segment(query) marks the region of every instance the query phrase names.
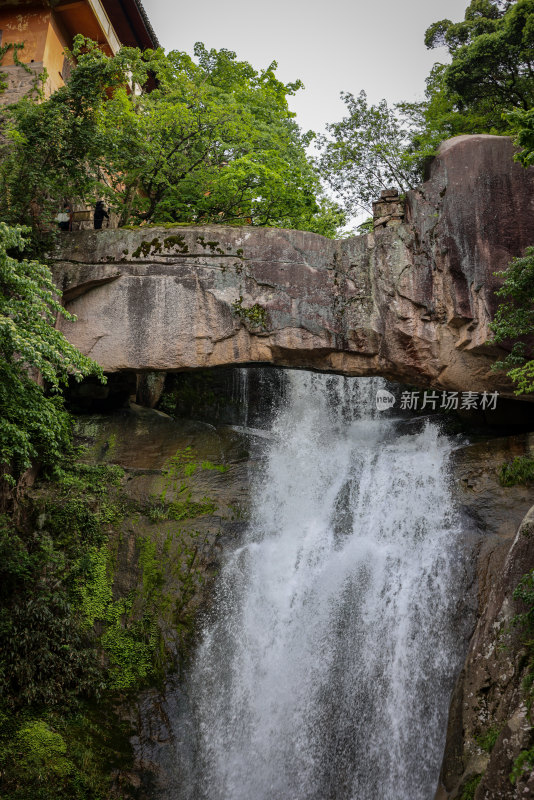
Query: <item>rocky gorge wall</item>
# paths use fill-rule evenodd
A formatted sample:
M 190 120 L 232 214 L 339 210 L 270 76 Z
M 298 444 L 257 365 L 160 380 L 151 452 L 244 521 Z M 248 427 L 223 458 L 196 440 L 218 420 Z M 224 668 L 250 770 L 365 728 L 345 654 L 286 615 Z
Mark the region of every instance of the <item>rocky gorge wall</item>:
M 530 433 L 478 442 L 458 449 L 451 465 L 457 502 L 479 533 L 478 545 L 475 550 L 476 622 L 464 664 L 456 682 L 451 701 L 443 763 L 435 800 L 516 800 L 533 797 L 534 788 L 533 761 L 527 756 L 534 744 L 530 715 L 532 654 L 528 644 L 529 631 L 515 621 L 528 607 L 513 595 L 522 578 L 534 568 L 533 521 L 534 513 L 532 485 L 501 486 L 498 475 L 501 466 L 517 456 L 534 456 L 534 435 Z
M 98 361 L 107 372 L 179 371 L 225 365 L 260 363 L 336 372 L 351 375 L 381 375 L 397 381 L 445 389 L 513 393 L 503 376 L 489 370 L 499 351 L 486 345 L 500 278 L 494 275 L 534 242 L 534 167 L 527 170 L 513 161 L 513 146 L 508 138 L 482 135 L 457 137 L 445 143 L 431 165 L 429 180 L 406 197 L 405 218 L 378 219 L 373 234 L 335 241 L 308 232 L 248 227 L 163 227 L 77 232 L 61 237 L 55 256 L 55 277 L 68 310 L 79 317 L 76 323 L 61 322 L 65 334 L 78 348 Z
M 150 662 L 144 676 L 138 671 L 138 653 L 129 650 L 120 668 L 121 684 L 107 701 L 125 729 L 132 742 L 121 762 L 115 756 L 108 766 L 114 782 L 109 797 L 136 800 L 166 800 L 168 777 L 174 767 L 176 742 L 170 724 L 180 698 L 180 676 L 192 651 L 197 621 L 210 605 L 214 578 L 220 567 L 224 547 L 240 538 L 248 517 L 249 485 L 258 463 L 254 445 L 244 433 L 187 418 L 173 419 L 164 413 L 132 404 L 111 414 L 79 416 L 76 421 L 76 442 L 85 446 L 85 459 L 88 464 L 118 465 L 121 475 L 118 496 L 119 520 L 107 530 L 108 574 L 115 603 L 126 603 L 121 625 L 127 630 L 150 618 L 154 631 L 149 640 Z M 110 747 L 118 749 L 118 742 L 113 740 Z
M 460 442 L 454 454 L 451 469 L 455 499 L 464 517 L 464 527 L 472 538 L 475 564 L 465 564 L 466 571 L 475 573 L 472 615 L 477 620 L 466 659 L 452 698 L 441 778 L 436 800 L 516 800 L 528 796 L 529 771 L 512 784 L 510 778 L 517 758 L 534 744 L 526 707 L 528 695 L 522 687 L 529 665 L 520 630 L 510 625 L 513 616 L 521 611 L 521 604 L 512 598 L 520 578 L 534 566 L 531 508 L 534 500 L 532 485 L 504 487 L 499 482 L 500 467 L 517 456 L 534 456 L 534 434 L 519 435 Z M 173 653 L 181 634 L 173 610 L 183 602 L 183 576 L 177 551 L 194 531 L 199 548 L 196 564 L 200 580 L 189 601 L 195 613 L 209 600 L 211 581 L 220 566 L 223 548 L 238 541 L 248 521 L 251 485 L 262 462 L 262 438 L 253 443 L 246 433 L 185 419 L 174 420 L 161 413 L 134 406 L 109 416 L 80 417 L 78 431 L 97 463 L 117 463 L 124 469 L 123 494 L 135 513 L 127 514 L 117 535 L 114 591 L 122 597 L 144 582 L 143 557 L 149 545 L 162 576 L 162 602 L 158 617 L 166 646 Z M 120 778 L 121 784 L 136 790 L 144 800 L 169 800 L 175 778 L 177 741 L 172 722 L 184 701 L 179 675 L 171 671 L 162 681 L 130 697 L 128 708 L 121 711 L 132 724 L 135 762 Z M 164 478 L 169 459 L 189 446 L 196 460 L 225 464 L 225 472 L 197 470 L 190 480 L 193 501 L 203 503 L 208 495 L 214 506 L 189 519 L 174 520 L 167 512 L 175 497 Z M 264 370 L 266 382 L 274 381 L 275 371 Z M 246 400 L 242 391 L 235 391 L 235 402 Z M 185 730 L 179 740 L 186 747 L 188 734 Z M 161 493 L 168 485 L 164 504 Z

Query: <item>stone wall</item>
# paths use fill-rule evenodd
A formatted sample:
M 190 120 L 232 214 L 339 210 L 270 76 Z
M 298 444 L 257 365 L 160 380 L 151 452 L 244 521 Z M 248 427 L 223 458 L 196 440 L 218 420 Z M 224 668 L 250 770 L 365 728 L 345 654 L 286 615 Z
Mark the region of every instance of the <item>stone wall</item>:
M 373 203 L 373 229 L 385 227 L 395 227 L 403 222 L 405 213 L 405 206 L 404 199 L 400 197 L 398 191 L 393 188 L 382 191 L 379 200 Z
M 8 104 L 16 102 L 32 92 L 35 87 L 35 82 L 37 77 L 43 70 L 43 62 L 26 65 L 31 69 L 31 73 L 19 65 L 0 66 L 0 73 L 7 84 L 6 88 L 0 95 L 0 104 Z

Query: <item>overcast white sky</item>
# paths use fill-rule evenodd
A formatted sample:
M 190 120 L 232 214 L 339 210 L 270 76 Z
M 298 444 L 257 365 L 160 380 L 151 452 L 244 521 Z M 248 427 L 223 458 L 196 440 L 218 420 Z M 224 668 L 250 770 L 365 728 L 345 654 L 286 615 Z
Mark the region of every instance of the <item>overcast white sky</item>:
M 290 102 L 301 128 L 323 131 L 325 123 L 339 120 L 344 115 L 344 105 L 338 97 L 341 90 L 357 93 L 364 88 L 372 102 L 384 97 L 390 102 L 419 99 L 423 96 L 425 79 L 434 61 L 445 60 L 446 50 L 427 51 L 423 43 L 424 32 L 432 22 L 445 18 L 462 20 L 469 0 L 318 0 L 207 0 L 180 2 L 173 0 L 144 0 L 144 5 L 162 46 L 167 50 L 176 49 L 192 53 L 195 42 L 202 41 L 209 48 L 234 49 L 241 60 L 247 60 L 257 69 L 265 67 L 274 59 L 280 64 L 276 75 L 285 82 L 300 78 L 306 86 Z

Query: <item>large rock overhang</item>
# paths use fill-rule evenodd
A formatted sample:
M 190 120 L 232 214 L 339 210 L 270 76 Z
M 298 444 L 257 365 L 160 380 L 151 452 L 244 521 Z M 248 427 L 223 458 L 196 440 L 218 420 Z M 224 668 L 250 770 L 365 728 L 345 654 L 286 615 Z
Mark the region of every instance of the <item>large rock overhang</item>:
M 449 390 L 496 391 L 513 397 L 513 389 L 503 375 L 491 371 L 491 365 L 503 351 L 486 343 L 491 337 L 488 327 L 498 301 L 493 293 L 503 280 L 496 274 L 534 242 L 534 168 L 526 170 L 513 160 L 514 148 L 509 138 L 482 135 L 457 137 L 444 143 L 432 165 L 429 180 L 407 195 L 404 224 L 363 236 L 334 241 L 308 232 L 247 226 L 158 227 L 78 232 L 62 236 L 54 258 L 54 272 L 68 310 L 79 318 L 76 323 L 61 322 L 62 330 L 73 344 L 100 363 L 106 372 L 180 371 L 226 365 L 263 364 L 311 369 L 357 376 L 381 375 L 393 380 Z

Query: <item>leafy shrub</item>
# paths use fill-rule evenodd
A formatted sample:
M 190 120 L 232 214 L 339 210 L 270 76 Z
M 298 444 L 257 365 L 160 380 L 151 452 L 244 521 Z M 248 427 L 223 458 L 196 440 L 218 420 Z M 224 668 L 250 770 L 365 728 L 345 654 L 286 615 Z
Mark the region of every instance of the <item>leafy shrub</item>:
M 42 780 L 52 779 L 56 777 L 65 777 L 72 769 L 72 765 L 66 756 L 67 746 L 61 735 L 53 730 L 42 720 L 26 722 L 19 730 L 16 736 L 16 747 L 19 758 L 19 764 L 22 774 L 32 774 L 36 772 L 42 776 Z
M 493 369 L 506 369 L 508 375 L 517 386 L 516 394 L 528 393 L 534 391 L 534 363 L 530 340 L 534 324 L 534 247 L 527 247 L 523 257 L 513 259 L 507 269 L 497 274 L 504 276 L 503 286 L 494 293 L 503 299 L 498 307 L 490 327 L 494 335 L 493 341 L 498 343 L 510 340 L 514 342 L 511 352 L 501 361 L 494 363 Z
M 110 664 L 109 686 L 111 689 L 126 690 L 143 683 L 153 673 L 154 663 L 154 653 L 160 636 L 157 621 L 153 614 L 147 613 L 139 620 L 132 619 L 130 615 L 132 610 L 133 598 L 117 600 L 107 608 L 105 618 L 107 625 L 100 641 Z
M 531 632 L 534 628 L 534 569 L 522 577 L 513 594 L 513 598 L 523 602 L 527 608 L 525 612 L 517 614 L 513 619 L 515 626 L 521 626 Z
M 0 708 L 0 775 L 2 800 L 57 800 L 64 798 L 71 800 L 108 800 L 112 795 L 113 772 L 121 766 L 131 765 L 130 727 L 120 722 L 110 707 L 99 706 L 98 710 L 85 706 L 80 711 L 56 713 L 47 712 L 38 716 L 26 713 L 18 716 L 3 714 Z M 123 793 L 120 800 L 124 800 L 131 795 Z
M 78 613 L 67 584 L 68 572 L 65 554 L 56 548 L 50 536 L 27 532 L 13 532 L 5 523 L 0 528 L 0 553 L 8 553 L 13 543 L 10 556 L 0 561 L 0 595 L 2 602 L 0 613 L 0 702 L 13 708 L 31 704 L 48 704 L 52 706 L 67 702 L 73 697 L 98 693 L 103 685 L 101 672 L 91 635 L 82 630 Z
M 101 368 L 71 345 L 55 325 L 58 315 L 72 321 L 75 319 L 56 301 L 58 291 L 53 282 L 50 270 L 47 265 L 21 255 L 28 246 L 28 228 L 17 226 L 11 227 L 0 221 L 0 472 L 7 483 L 13 488 L 22 474 L 37 460 L 51 467 L 60 463 L 71 442 L 70 419 L 63 408 L 63 401 L 59 391 L 71 374 L 77 381 L 92 373 L 104 381 Z M 48 392 L 31 377 L 38 374 L 49 387 Z

